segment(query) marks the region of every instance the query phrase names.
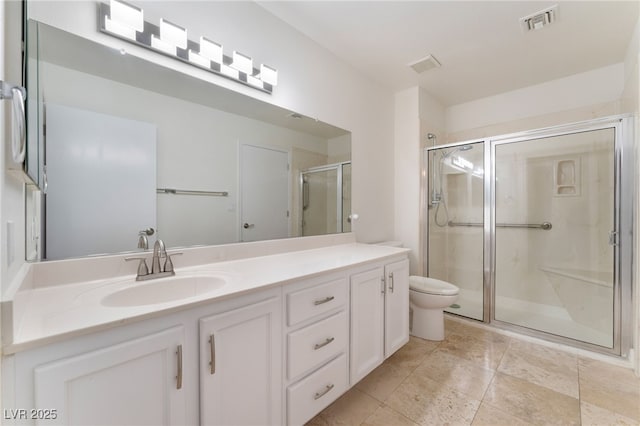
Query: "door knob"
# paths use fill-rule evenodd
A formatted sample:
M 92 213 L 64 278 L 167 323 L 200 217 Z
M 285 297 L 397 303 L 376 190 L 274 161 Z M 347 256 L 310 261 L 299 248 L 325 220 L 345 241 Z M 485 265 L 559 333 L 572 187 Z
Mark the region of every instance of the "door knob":
M 244 223 L 243 228 L 246 229 L 253 228 L 255 225 L 254 224 Z

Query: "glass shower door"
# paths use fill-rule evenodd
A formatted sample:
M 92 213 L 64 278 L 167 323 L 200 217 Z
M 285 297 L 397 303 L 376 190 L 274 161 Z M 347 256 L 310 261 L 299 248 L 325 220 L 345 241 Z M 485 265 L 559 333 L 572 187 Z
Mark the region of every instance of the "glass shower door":
M 460 288 L 457 302 L 444 310 L 448 312 L 483 321 L 484 311 L 484 246 L 483 242 L 484 226 L 484 142 L 479 142 L 433 149 L 428 150 L 424 160 L 428 165 L 429 174 L 428 197 L 428 251 L 427 276 L 449 282 Z
M 614 263 L 616 181 L 615 164 L 615 129 L 607 128 L 535 139 L 496 142 L 494 146 L 495 247 L 494 304 L 493 319 L 512 324 L 609 348 L 614 346 Z

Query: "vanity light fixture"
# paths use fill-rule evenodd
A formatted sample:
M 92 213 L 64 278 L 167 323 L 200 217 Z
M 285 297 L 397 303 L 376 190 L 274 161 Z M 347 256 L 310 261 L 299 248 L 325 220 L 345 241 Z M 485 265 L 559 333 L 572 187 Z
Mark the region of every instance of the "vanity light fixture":
M 277 86 L 277 70 L 261 63 L 260 69 L 260 73 L 256 77 L 269 84 L 273 86 Z
M 200 55 L 218 64 L 223 64 L 223 46 L 204 37 L 200 37 Z
M 109 15 L 104 15 L 105 26 L 108 30 L 128 39 L 136 40 L 136 32 L 144 32 L 144 18 L 142 9 L 122 1 L 118 0 L 111 0 L 111 5 Z
M 162 39 L 152 34 L 151 37 L 151 46 L 152 48 L 163 52 L 170 55 L 177 55 L 177 51 L 176 46 L 166 42 Z
M 231 66 L 239 71 L 248 75 L 251 75 L 253 70 L 253 62 L 252 58 L 236 51 L 233 51 L 232 60 Z
M 231 57 L 224 55 L 223 46 L 205 37 L 200 37 L 199 43 L 188 39 L 187 29 L 161 18 L 158 26 L 144 20 L 143 10 L 121 0 L 110 0 L 109 4 L 99 3 L 99 30 L 104 33 L 152 50 L 197 67 L 262 91 L 271 94 L 277 83 L 277 70 L 262 63 L 259 69 L 254 68 L 253 60 L 250 56 L 234 51 Z
M 180 48 L 185 50 L 187 47 L 187 30 L 181 27 L 166 20 L 161 18 L 160 21 L 160 37 L 162 41 Z

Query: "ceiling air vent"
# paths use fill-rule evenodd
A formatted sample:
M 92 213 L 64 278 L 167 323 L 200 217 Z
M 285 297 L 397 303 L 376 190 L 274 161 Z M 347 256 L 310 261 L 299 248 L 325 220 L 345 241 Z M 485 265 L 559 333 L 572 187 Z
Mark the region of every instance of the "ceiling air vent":
M 439 61 L 432 55 L 428 55 L 428 56 L 415 62 L 414 62 L 407 65 L 412 68 L 416 73 L 422 73 L 430 69 L 440 67 L 441 65 Z
M 519 19 L 522 27 L 525 32 L 542 29 L 542 28 L 555 22 L 556 20 L 557 8 L 557 4 L 551 7 Z

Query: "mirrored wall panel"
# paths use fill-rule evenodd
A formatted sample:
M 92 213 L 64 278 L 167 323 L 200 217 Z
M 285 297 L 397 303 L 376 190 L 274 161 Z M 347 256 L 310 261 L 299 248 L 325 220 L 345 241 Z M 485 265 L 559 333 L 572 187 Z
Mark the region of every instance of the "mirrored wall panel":
M 304 170 L 351 162 L 350 132 L 225 89 L 200 79 L 141 59 L 126 51 L 113 49 L 34 21 L 28 21 L 29 161 L 38 163 L 40 192 L 30 188 L 27 201 L 27 255 L 30 260 L 50 260 L 92 255 L 147 250 L 159 237 L 171 248 L 303 236 L 302 189 L 298 181 Z M 338 212 L 335 198 L 333 207 L 315 211 L 316 220 L 329 225 L 314 230 L 313 235 L 348 231 L 350 226 L 337 226 L 349 219 L 351 202 L 342 202 Z M 350 182 L 333 182 L 343 199 L 350 200 Z

